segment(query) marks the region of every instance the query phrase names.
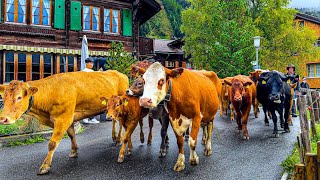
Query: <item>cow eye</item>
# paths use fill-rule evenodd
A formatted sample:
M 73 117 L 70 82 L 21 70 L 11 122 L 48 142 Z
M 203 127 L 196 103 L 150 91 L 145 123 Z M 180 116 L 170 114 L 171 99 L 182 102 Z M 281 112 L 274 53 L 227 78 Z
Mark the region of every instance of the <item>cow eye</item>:
M 140 86 L 144 85 L 140 82 L 136 85 Z
M 22 100 L 22 97 L 20 95 L 17 99 L 17 103 L 18 102 Z

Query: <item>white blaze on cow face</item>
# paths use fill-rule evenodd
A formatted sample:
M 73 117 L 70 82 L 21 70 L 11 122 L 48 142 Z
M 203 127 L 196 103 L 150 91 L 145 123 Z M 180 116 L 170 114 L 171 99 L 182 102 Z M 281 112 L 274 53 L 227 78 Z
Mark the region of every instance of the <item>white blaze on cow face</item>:
M 158 62 L 156 62 L 149 67 L 145 73 L 144 72 L 143 78 L 145 82 L 143 95 L 140 99 L 140 105 L 146 108 L 153 108 L 157 106 L 160 102 L 164 100 L 166 93 L 166 76 L 165 71 L 162 65 Z M 162 83 L 160 87 L 159 83 Z
M 186 117 L 181 114 L 179 118 L 177 119 L 173 119 L 173 118 L 169 116 L 169 118 L 171 122 L 173 128 L 176 134 L 180 136 L 185 132 L 186 132 L 187 128 L 191 127 L 190 124 L 191 126 L 192 119 L 190 119 Z

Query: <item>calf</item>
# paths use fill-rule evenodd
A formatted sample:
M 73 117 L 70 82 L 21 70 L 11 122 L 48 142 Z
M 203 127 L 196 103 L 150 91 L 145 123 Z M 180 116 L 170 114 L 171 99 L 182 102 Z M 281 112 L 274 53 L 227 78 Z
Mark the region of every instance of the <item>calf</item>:
M 140 139 L 143 144 L 143 134 L 142 130 L 143 124 L 142 125 L 143 117 L 145 117 L 148 113 L 148 109 L 139 106 L 139 101 L 138 97 L 132 97 L 127 95 L 123 95 L 121 96 L 113 96 L 108 100 L 107 98 L 103 97 L 100 98 L 103 102 L 107 101 L 107 115 L 113 119 L 118 120 L 124 128 L 125 129 L 125 133 L 122 138 L 122 146 L 120 152 L 119 151 L 118 162 L 120 163 L 124 161 L 124 152 L 127 144 L 128 144 L 127 155 L 131 155 L 132 147 L 131 136 L 138 123 L 140 124 L 141 131 L 140 132 Z
M 248 140 L 249 138 L 247 127 L 248 117 L 251 109 L 251 105 L 255 104 L 256 89 L 255 85 L 251 79 L 249 77 L 241 75 L 237 75 L 231 80 L 226 79 L 224 82 L 230 86 L 229 91 L 229 98 L 231 102 L 232 106 L 236 113 L 236 119 L 239 131 L 242 130 L 243 132 L 244 139 Z
M 164 108 L 164 104 L 162 103 L 157 106 L 157 107 L 150 109 L 149 116 L 149 127 L 150 129 L 148 139 L 148 144 L 151 144 L 152 139 L 152 135 L 153 119 L 159 119 L 160 122 L 162 126 L 161 129 L 161 137 L 162 139 L 160 149 L 160 157 L 164 157 L 165 156 L 167 152 L 167 148 L 169 141 L 168 134 L 167 136 L 167 131 L 169 124 L 169 119 L 168 114 Z M 134 96 L 139 97 L 143 95 L 144 88 L 144 82 L 143 78 L 137 78 L 133 83 L 131 87 L 126 91 L 126 94 L 130 96 Z M 144 72 L 142 69 L 138 71 L 143 74 Z
M 184 147 L 184 142 L 182 134 L 191 126 L 190 138 L 188 143 L 190 148 L 190 157 L 189 161 L 193 165 L 199 164 L 199 158 L 195 152 L 198 134 L 200 128 L 201 122 L 208 124 L 208 133 L 207 140 L 204 152 L 205 155 L 211 155 L 212 151 L 211 142 L 213 126 L 213 121 L 219 105 L 219 97 L 214 83 L 207 77 L 200 73 L 181 68 L 170 70 L 163 67 L 160 63 L 156 62 L 151 65 L 146 71 L 143 76 L 144 82 L 144 91 L 142 96 L 139 101 L 140 105 L 146 108 L 154 108 L 167 97 L 171 96 L 170 101 L 166 102 L 168 109 L 170 122 L 177 138 L 177 142 L 179 149 L 179 153 L 177 161 L 174 167 L 174 171 L 180 171 L 184 169 L 185 165 Z
M 69 157 L 73 158 L 78 156 L 77 147 L 74 131 L 73 122 L 99 114 L 105 111 L 105 107 L 101 103 L 99 97 L 102 96 L 109 98 L 113 95 L 123 95 L 128 86 L 128 79 L 126 75 L 112 70 L 104 72 L 77 72 L 57 74 L 40 80 L 25 82 L 17 81 L 13 81 L 6 87 L 0 85 L 0 93 L 4 92 L 3 96 L 4 106 L 0 119 L 0 124 L 12 124 L 24 114 L 35 116 L 40 123 L 53 128 L 53 133 L 48 145 L 48 152 L 37 174 L 45 174 L 49 172 L 52 162 L 52 157 L 66 131 L 71 140 L 71 150 Z
M 222 117 L 223 113 L 226 115 L 227 115 L 229 107 L 231 102 L 229 100 L 229 94 L 228 94 L 230 86 L 223 81 L 230 79 L 228 80 L 232 80 L 233 77 L 227 77 L 223 79 L 221 79 L 222 86 L 220 100 L 220 117 Z M 232 109 L 231 112 L 231 120 L 234 120 L 234 114 Z
M 257 95 L 258 101 L 262 104 L 265 115 L 265 125 L 270 125 L 267 118 L 266 111 L 270 111 L 271 113 L 274 124 L 274 129 L 273 133 L 277 138 L 278 136 L 277 117 L 274 111 L 278 111 L 280 118 L 280 125 L 286 132 L 290 132 L 288 124 L 288 120 L 290 116 L 289 112 L 290 113 L 292 105 L 292 94 L 290 88 L 294 88 L 297 84 L 291 84 L 291 85 L 287 83 L 288 77 L 280 72 L 274 71 L 265 72 L 260 75 L 257 86 Z M 285 109 L 284 116 L 283 115 L 283 109 Z

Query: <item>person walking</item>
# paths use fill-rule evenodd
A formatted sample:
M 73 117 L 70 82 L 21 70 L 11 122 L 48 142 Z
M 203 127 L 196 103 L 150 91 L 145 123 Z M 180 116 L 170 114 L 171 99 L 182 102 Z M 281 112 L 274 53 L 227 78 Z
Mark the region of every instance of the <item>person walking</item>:
M 90 57 L 85 60 L 86 65 L 85 69 L 81 70 L 83 71 L 86 72 L 94 72 L 93 68 L 92 70 L 94 63 L 94 62 L 92 58 Z M 88 124 L 92 123 L 90 124 L 100 123 L 96 118 L 92 117 L 88 118 L 83 119 L 83 122 Z
M 300 88 L 302 88 L 306 90 L 306 89 L 310 89 L 310 87 L 308 83 L 307 82 L 307 78 L 305 77 L 303 77 L 303 80 L 300 84 Z M 308 92 L 304 91 L 300 93 L 302 93 L 302 95 L 306 95 L 307 93 Z
M 295 73 L 295 66 L 293 64 L 289 64 L 286 69 L 287 69 L 287 75 L 290 76 L 294 77 L 298 74 Z M 295 81 L 298 83 L 295 89 L 294 90 L 294 101 L 299 93 L 300 93 L 299 90 L 300 85 L 299 84 L 299 75 L 298 78 L 295 78 Z M 295 103 L 293 103 L 292 106 L 292 117 L 297 117 L 296 112 Z

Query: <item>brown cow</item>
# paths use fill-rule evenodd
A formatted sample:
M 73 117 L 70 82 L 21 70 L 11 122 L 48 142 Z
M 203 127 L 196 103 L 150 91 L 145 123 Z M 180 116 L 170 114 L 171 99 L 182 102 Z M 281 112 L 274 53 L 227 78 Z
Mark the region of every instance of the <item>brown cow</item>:
M 221 118 L 224 112 L 226 116 L 227 115 L 230 103 L 229 99 L 229 95 L 228 94 L 230 86 L 223 81 L 226 79 L 232 80 L 233 77 L 227 77 L 225 78 L 220 80 L 222 84 L 221 94 L 220 99 L 220 116 Z M 232 109 L 231 112 L 231 120 L 234 120 L 234 117 Z
M 107 115 L 113 119 L 120 121 L 121 125 L 126 129 L 124 136 L 122 138 L 122 146 L 120 152 L 119 151 L 118 162 L 120 163 L 124 161 L 124 152 L 127 144 L 128 144 L 127 155 L 131 155 L 132 147 L 131 136 L 138 123 L 140 124 L 140 139 L 143 144 L 143 131 L 142 133 L 143 124 L 142 122 L 144 117 L 148 114 L 149 110 L 139 106 L 139 98 L 126 95 L 118 96 L 112 96 L 108 101 L 106 97 L 101 97 L 102 102 L 103 101 L 107 101 Z
M 77 72 L 56 74 L 40 80 L 27 82 L 13 81 L 5 88 L 0 85 L 0 92 L 4 92 L 3 98 L 4 102 L 4 107 L 0 119 L 0 124 L 12 124 L 25 113 L 36 117 L 40 123 L 49 126 L 53 128 L 53 133 L 48 146 L 48 153 L 44 161 L 39 170 L 38 174 L 45 174 L 49 172 L 51 165 L 54 152 L 58 146 L 66 130 L 71 140 L 72 148 L 69 157 L 78 157 L 77 148 L 74 132 L 73 122 L 99 114 L 105 111 L 105 107 L 101 103 L 100 97 L 103 96 L 108 98 L 114 95 L 123 95 L 128 87 L 128 78 L 123 74 L 112 70 L 104 72 Z
M 251 108 L 251 104 L 252 106 L 255 102 L 256 92 L 256 87 L 254 83 L 249 77 L 241 75 L 237 75 L 231 80 L 225 80 L 225 83 L 232 87 L 229 90 L 229 96 L 232 106 L 236 113 L 236 117 L 238 128 L 238 130 L 243 130 L 244 139 L 248 140 L 249 138 L 247 127 L 248 118 Z
M 215 86 L 209 78 L 199 73 L 185 69 L 179 68 L 172 70 L 163 67 L 160 63 L 156 62 L 149 67 L 143 75 L 143 79 L 145 80 L 144 91 L 143 96 L 139 100 L 140 105 L 146 108 L 154 108 L 167 97 L 168 100 L 170 95 L 171 95 L 167 105 L 169 112 L 169 118 L 177 138 L 177 142 L 179 149 L 179 154 L 176 165 L 174 167 L 174 171 L 180 171 L 184 169 L 185 165 L 184 147 L 184 142 L 182 134 L 191 126 L 191 131 L 189 141 L 188 143 L 190 148 L 190 158 L 189 160 L 191 164 L 195 165 L 199 164 L 199 158 L 195 152 L 198 134 L 201 122 L 208 124 L 208 130 L 207 143 L 204 152 L 205 155 L 211 155 L 212 151 L 211 142 L 213 126 L 213 121 L 219 105 L 219 98 Z M 171 88 L 171 93 L 168 93 Z

